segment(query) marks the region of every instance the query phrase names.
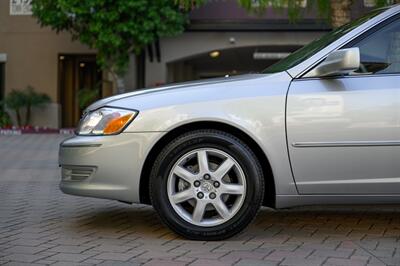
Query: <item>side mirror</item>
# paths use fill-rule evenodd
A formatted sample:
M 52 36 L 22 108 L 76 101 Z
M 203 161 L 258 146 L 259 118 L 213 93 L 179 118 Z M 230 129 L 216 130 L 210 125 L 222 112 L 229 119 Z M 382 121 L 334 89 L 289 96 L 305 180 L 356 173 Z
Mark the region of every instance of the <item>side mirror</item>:
M 351 48 L 339 50 L 333 52 L 328 55 L 325 60 L 304 76 L 305 77 L 324 77 L 348 74 L 356 70 L 360 67 L 360 52 L 358 47 L 354 47 L 356 48 Z

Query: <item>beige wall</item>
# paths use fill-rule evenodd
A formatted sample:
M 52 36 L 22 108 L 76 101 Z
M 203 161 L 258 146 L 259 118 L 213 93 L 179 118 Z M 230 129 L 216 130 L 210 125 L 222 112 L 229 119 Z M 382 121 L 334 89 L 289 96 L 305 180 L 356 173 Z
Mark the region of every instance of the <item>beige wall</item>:
M 21 89 L 31 84 L 38 92 L 47 93 L 54 102 L 43 110 L 38 111 L 33 114 L 33 124 L 38 125 L 56 127 L 60 125 L 59 116 L 58 95 L 58 54 L 63 53 L 93 53 L 95 52 L 76 41 L 72 42 L 70 36 L 65 33 L 57 34 L 48 28 L 42 28 L 37 24 L 36 20 L 30 16 L 9 16 L 9 0 L 0 0 L 0 54 L 3 53 L 7 55 L 5 89 L 6 93 L 12 89 Z

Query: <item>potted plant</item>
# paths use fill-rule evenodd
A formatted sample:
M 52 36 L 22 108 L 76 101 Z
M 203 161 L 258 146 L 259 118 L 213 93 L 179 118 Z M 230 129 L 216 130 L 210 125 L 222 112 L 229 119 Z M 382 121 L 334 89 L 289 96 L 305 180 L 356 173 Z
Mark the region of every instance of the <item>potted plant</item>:
M 37 93 L 32 86 L 27 86 L 27 88 L 23 90 L 19 90 L 13 89 L 5 98 L 4 102 L 6 107 L 14 111 L 16 115 L 17 123 L 19 127 L 26 126 L 30 125 L 31 115 L 31 108 L 37 106 L 41 106 L 51 101 L 49 95 L 42 93 Z M 23 124 L 22 117 L 22 111 L 25 110 L 25 118 Z
M 32 107 L 39 107 L 51 102 L 50 98 L 47 94 L 43 93 L 37 93 L 32 86 L 27 86 L 26 91 L 25 89 L 26 99 L 26 111 L 25 122 L 25 126 L 27 126 L 30 124 L 31 116 L 31 111 Z
M 20 128 L 22 126 L 21 111 L 25 106 L 26 98 L 25 100 L 25 95 L 23 91 L 12 89 L 5 98 L 4 102 L 6 107 L 14 111 L 16 115 L 17 123 L 17 124 Z

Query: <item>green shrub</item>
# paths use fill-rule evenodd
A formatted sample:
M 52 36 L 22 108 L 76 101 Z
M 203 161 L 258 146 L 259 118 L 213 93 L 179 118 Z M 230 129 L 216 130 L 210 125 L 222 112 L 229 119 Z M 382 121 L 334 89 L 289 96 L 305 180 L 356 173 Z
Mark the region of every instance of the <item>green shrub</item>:
M 27 88 L 23 90 L 12 89 L 10 93 L 6 96 L 4 102 L 6 107 L 14 111 L 15 111 L 17 120 L 18 126 L 27 125 L 30 123 L 31 117 L 31 108 L 37 106 L 41 106 L 52 101 L 47 94 L 41 93 L 37 93 L 32 86 L 27 86 Z M 26 110 L 25 115 L 25 123 L 22 122 L 21 114 L 22 110 Z
M 0 128 L 6 127 L 11 125 L 11 119 L 9 115 L 4 109 L 4 103 L 2 102 L 0 102 Z
M 93 89 L 85 88 L 80 90 L 79 90 L 77 95 L 78 99 L 78 104 L 80 109 L 83 110 L 96 100 L 98 99 L 99 95 L 99 89 L 95 88 Z

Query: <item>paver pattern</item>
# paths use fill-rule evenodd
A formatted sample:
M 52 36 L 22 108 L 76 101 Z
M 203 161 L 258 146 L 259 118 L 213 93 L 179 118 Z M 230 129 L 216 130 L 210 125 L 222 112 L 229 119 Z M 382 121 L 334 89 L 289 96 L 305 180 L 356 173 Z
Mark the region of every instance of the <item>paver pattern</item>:
M 144 205 L 128 205 L 114 201 L 77 197 L 65 195 L 59 191 L 58 186 L 60 176 L 57 161 L 58 144 L 67 136 L 51 135 L 23 135 L 21 136 L 0 136 L 0 264 L 15 265 L 179 265 L 298 265 L 400 265 L 400 206 L 354 206 L 306 207 L 275 211 L 267 208 L 261 210 L 255 222 L 244 232 L 229 240 L 213 242 L 199 242 L 182 239 L 163 226 L 152 208 Z

